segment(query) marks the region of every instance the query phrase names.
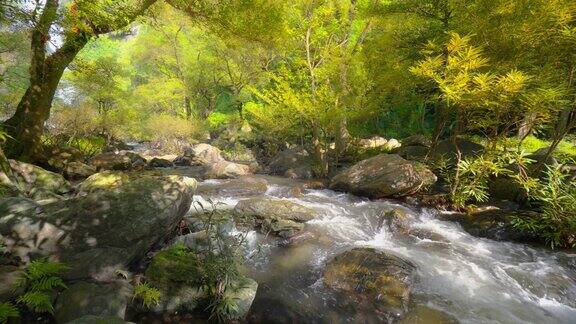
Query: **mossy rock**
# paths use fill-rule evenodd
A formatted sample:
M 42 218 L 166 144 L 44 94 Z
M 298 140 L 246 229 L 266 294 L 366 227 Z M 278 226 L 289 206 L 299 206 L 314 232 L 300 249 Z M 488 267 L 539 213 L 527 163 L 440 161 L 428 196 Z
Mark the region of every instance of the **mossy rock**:
M 9 192 L 22 194 L 27 197 L 35 200 L 39 200 L 49 198 L 58 198 L 73 191 L 70 184 L 62 175 L 49 171 L 37 166 L 30 164 L 14 160 L 9 160 L 13 176 L 17 179 L 13 179 L 0 171 L 0 181 Z M 15 184 L 12 180 L 16 180 Z
M 130 176 L 124 172 L 114 171 L 104 171 L 92 175 L 82 182 L 79 186 L 79 191 L 86 193 L 93 192 L 101 190 L 108 190 L 120 187 L 125 184 L 130 180 Z
M 201 259 L 201 255 L 180 245 L 176 245 L 155 255 L 145 274 L 146 279 L 151 286 L 158 288 L 161 292 L 161 302 L 152 310 L 158 312 L 170 312 L 179 311 L 192 312 L 200 306 L 208 306 L 211 302 L 211 295 L 206 285 L 210 285 L 208 277 L 210 271 L 229 271 L 230 267 L 238 266 L 233 263 L 226 265 L 226 269 L 213 268 L 210 261 Z M 229 282 L 223 297 L 236 303 L 238 310 L 238 318 L 244 317 L 248 311 L 254 299 L 258 284 L 251 279 L 239 275 L 233 282 Z
M 326 286 L 334 290 L 339 294 L 344 307 L 349 308 L 352 313 L 374 313 L 385 322 L 392 322 L 402 317 L 408 310 L 416 268 L 414 264 L 390 253 L 369 248 L 355 248 L 339 255 L 332 259 L 328 264 L 324 274 L 324 282 Z

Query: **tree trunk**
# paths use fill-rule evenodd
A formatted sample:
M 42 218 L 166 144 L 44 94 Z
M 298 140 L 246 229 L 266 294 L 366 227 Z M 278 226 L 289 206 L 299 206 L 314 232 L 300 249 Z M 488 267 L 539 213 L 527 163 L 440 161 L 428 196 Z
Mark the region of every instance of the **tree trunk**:
M 11 136 L 5 146 L 7 156 L 23 160 L 32 161 L 39 153 L 41 137 L 44 130 L 44 123 L 49 117 L 53 99 L 60 80 L 65 69 L 76 55 L 84 46 L 88 40 L 88 36 L 80 35 L 67 41 L 60 49 L 44 60 L 33 63 L 40 66 L 31 70 L 31 83 L 21 100 L 13 116 L 4 123 L 6 132 Z
M 192 115 L 192 113 L 191 100 L 189 96 L 185 96 L 184 102 L 186 119 L 189 120 L 191 119 Z

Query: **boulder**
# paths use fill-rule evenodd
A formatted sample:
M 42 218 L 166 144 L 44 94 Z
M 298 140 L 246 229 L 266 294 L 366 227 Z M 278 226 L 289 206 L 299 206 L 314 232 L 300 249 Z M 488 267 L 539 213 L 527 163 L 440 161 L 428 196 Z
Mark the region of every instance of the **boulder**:
M 80 162 L 71 162 L 65 165 L 64 165 L 62 170 L 66 178 L 74 180 L 84 179 L 92 175 L 97 172 L 95 168 L 84 163 Z
M 394 208 L 394 209 L 384 212 L 380 218 L 378 228 L 385 226 L 392 232 L 401 232 L 405 233 L 409 232 L 410 217 L 408 213 L 403 209 L 398 208 Z
M 205 177 L 209 179 L 212 178 L 221 179 L 236 178 L 250 174 L 251 174 L 251 170 L 250 166 L 226 161 L 219 161 L 209 166 L 206 172 Z
M 9 160 L 10 166 L 12 170 L 12 175 L 8 175 L 0 171 L 0 183 L 10 188 L 15 192 L 19 192 L 25 196 L 37 200 L 51 198 L 70 193 L 73 190 L 71 186 L 62 175 L 48 171 L 34 165 L 14 160 Z
M 439 142 L 434 153 L 434 158 L 442 158 L 446 159 L 453 164 L 456 160 L 457 151 L 457 147 L 460 151 L 462 158 L 473 157 L 477 156 L 484 152 L 484 147 L 481 145 L 465 139 L 457 139 L 457 146 L 455 146 L 451 139 L 447 139 Z
M 401 143 L 397 140 L 395 139 L 391 139 L 387 141 L 387 142 L 383 147 L 388 151 L 392 150 L 396 148 L 401 147 Z
M 403 139 L 402 142 L 402 146 L 419 146 L 423 147 L 428 148 L 432 145 L 432 141 L 427 137 L 423 135 L 419 134 L 415 135 L 413 135 Z
M 59 295 L 55 305 L 55 318 L 57 323 L 66 323 L 90 315 L 94 316 L 115 318 L 119 320 L 123 320 L 125 316 L 127 306 L 132 297 L 132 287 L 128 283 L 119 281 L 104 284 L 102 283 L 80 282 L 71 285 Z
M 411 291 L 414 283 L 416 267 L 413 263 L 390 253 L 369 248 L 354 248 L 335 257 L 328 262 L 323 279 L 325 285 L 338 293 L 344 306 L 358 313 L 376 314 L 384 322 L 393 323 L 407 313 L 411 297 Z
M 296 148 L 285 150 L 276 155 L 271 161 L 268 166 L 268 169 L 271 174 L 286 176 L 290 178 L 299 179 L 309 179 L 314 177 L 313 168 L 313 163 L 312 158 L 304 148 L 300 147 L 296 147 Z
M 65 263 L 71 268 L 65 276 L 68 279 L 80 279 L 91 278 L 99 280 L 114 278 L 114 272 L 142 258 L 151 247 L 174 230 L 189 209 L 191 202 L 191 190 L 182 180 L 174 177 L 156 177 L 144 175 L 119 184 L 112 190 L 95 190 L 71 199 L 40 205 L 28 200 L 20 198 L 0 199 L 0 234 L 4 237 L 8 252 L 18 256 L 25 261 L 37 256 L 46 256 Z
M 427 155 L 429 150 L 427 147 L 421 146 L 404 146 L 404 145 L 400 147 L 393 150 L 392 151 L 393 154 L 396 154 L 400 156 L 405 159 L 410 160 L 420 161 L 424 160 Z
M 135 167 L 139 167 L 145 165 L 146 161 L 143 157 L 133 152 L 125 151 L 119 152 L 112 152 L 102 153 L 93 157 L 89 162 L 98 170 L 129 170 Z
M 153 167 L 160 167 L 162 168 L 173 167 L 174 165 L 172 161 L 166 159 L 154 157 L 148 162 L 148 166 Z
M 200 183 L 198 187 L 198 194 L 210 196 L 237 197 L 245 197 L 258 196 L 264 194 L 268 188 L 268 182 L 264 179 L 251 176 L 244 176 L 236 179 L 232 179 L 219 183 Z
M 382 147 L 386 145 L 388 141 L 384 138 L 379 136 L 374 136 L 374 137 L 367 139 L 359 139 L 358 144 L 361 148 L 366 149 L 371 149 L 378 148 Z
M 190 159 L 192 165 L 211 165 L 218 162 L 224 161 L 220 151 L 217 147 L 204 143 L 200 143 L 186 149 L 182 157 L 186 157 Z
M 181 246 L 174 246 L 155 255 L 145 273 L 146 280 L 154 287 L 161 291 L 161 302 L 151 310 L 158 312 L 172 312 L 178 310 L 183 310 L 191 312 L 203 305 L 202 309 L 211 302 L 208 290 L 204 286 L 209 280 L 207 271 L 212 271 L 204 268 L 208 265 L 197 251 L 187 249 Z M 224 295 L 234 302 L 237 309 L 236 319 L 243 318 L 247 313 L 254 299 L 258 285 L 254 280 L 240 275 L 228 283 Z
M 307 207 L 286 200 L 258 197 L 238 202 L 233 211 L 237 217 L 257 227 L 266 232 L 270 231 L 282 237 L 289 237 L 293 235 L 304 228 L 303 223 L 313 219 L 317 216 L 316 211 Z
M 381 154 L 371 158 L 360 162 L 336 175 L 331 181 L 330 186 L 331 189 L 340 190 L 375 199 L 387 197 L 398 197 L 413 194 L 434 184 L 437 179 L 435 175 L 423 165 L 416 162 L 408 161 L 395 154 Z

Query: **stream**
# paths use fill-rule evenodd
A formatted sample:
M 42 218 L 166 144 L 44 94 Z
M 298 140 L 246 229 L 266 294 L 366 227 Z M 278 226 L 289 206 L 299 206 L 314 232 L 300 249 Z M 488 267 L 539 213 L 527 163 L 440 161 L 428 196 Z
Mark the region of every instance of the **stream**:
M 246 232 L 246 252 L 249 275 L 260 284 L 247 321 L 257 323 L 375 323 L 379 320 L 366 313 L 362 318 L 351 316 L 345 307 L 341 307 L 337 297 L 323 286 L 322 275 L 326 262 L 335 255 L 351 247 L 364 246 L 390 251 L 417 264 L 417 281 L 413 291 L 413 304 L 440 311 L 462 323 L 576 323 L 576 255 L 531 247 L 527 245 L 489 240 L 468 235 L 458 224 L 440 220 L 436 210 L 411 207 L 392 200 L 370 200 L 330 190 L 308 190 L 297 198 L 289 198 L 293 180 L 275 177 L 261 176 L 268 181 L 268 189 L 264 196 L 286 199 L 317 210 L 321 216 L 307 223 L 306 231 L 312 232 L 316 238 L 287 248 L 278 243 L 279 239 L 265 236 L 254 231 Z M 378 227 L 378 217 L 384 209 L 404 208 L 412 219 L 411 228 L 428 234 L 423 238 L 411 235 L 392 233 L 386 226 Z M 220 203 L 218 208 L 233 208 L 241 198 L 228 191 L 224 197 L 220 192 L 211 197 L 196 195 L 195 200 L 204 201 L 209 198 Z M 223 183 L 228 180 L 207 180 L 199 185 Z M 439 323 L 432 317 L 428 317 L 421 323 Z

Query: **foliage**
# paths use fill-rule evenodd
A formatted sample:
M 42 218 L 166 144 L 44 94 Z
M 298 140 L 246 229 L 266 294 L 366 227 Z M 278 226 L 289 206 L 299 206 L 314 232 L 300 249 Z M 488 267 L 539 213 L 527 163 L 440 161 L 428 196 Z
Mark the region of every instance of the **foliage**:
M 10 318 L 16 318 L 20 317 L 19 311 L 18 310 L 12 303 L 8 302 L 0 302 L 0 323 L 5 324 L 3 323 L 7 323 Z
M 504 164 L 490 160 L 480 156 L 480 158 L 466 159 L 461 160 L 457 166 L 457 168 L 460 172 L 460 178 L 451 198 L 453 203 L 458 207 L 464 207 L 468 201 L 472 200 L 478 202 L 484 202 L 488 200 L 488 186 L 487 184 L 490 176 L 496 176 L 504 170 Z
M 52 303 L 51 293 L 55 290 L 67 288 L 60 276 L 67 267 L 61 263 L 44 260 L 35 260 L 28 265 L 25 271 L 19 279 L 17 285 L 25 290 L 25 293 L 18 297 L 17 301 L 25 306 L 32 311 L 40 313 L 46 312 L 53 313 L 54 309 Z
M 161 293 L 158 289 L 151 286 L 147 283 L 138 283 L 134 288 L 134 298 L 140 299 L 145 307 L 149 308 L 159 303 L 161 298 Z
M 514 226 L 519 229 L 531 231 L 543 236 L 552 248 L 561 247 L 576 247 L 576 184 L 570 180 L 568 175 L 563 172 L 560 167 L 548 167 L 545 180 L 537 183 L 537 189 L 532 192 L 531 197 L 535 202 L 539 208 L 540 212 L 539 217 L 515 217 L 513 221 Z

